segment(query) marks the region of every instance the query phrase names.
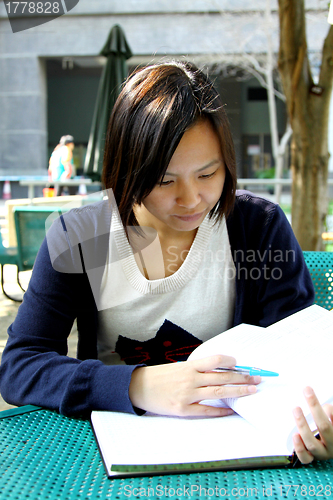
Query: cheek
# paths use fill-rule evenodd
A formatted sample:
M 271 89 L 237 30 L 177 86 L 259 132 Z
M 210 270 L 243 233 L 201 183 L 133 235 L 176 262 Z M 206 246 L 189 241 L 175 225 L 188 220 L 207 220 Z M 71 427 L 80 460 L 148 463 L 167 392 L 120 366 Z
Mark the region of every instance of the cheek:
M 222 177 L 218 179 L 215 179 L 215 181 L 213 185 L 208 191 L 207 189 L 206 198 L 210 203 L 216 203 L 220 198 L 223 190 L 224 182 L 224 177 L 220 176 Z
M 158 212 L 162 212 L 163 210 L 171 205 L 171 202 L 170 197 L 163 196 L 160 192 L 159 194 L 154 194 L 148 197 L 144 203 L 144 204 L 148 211 L 158 213 Z

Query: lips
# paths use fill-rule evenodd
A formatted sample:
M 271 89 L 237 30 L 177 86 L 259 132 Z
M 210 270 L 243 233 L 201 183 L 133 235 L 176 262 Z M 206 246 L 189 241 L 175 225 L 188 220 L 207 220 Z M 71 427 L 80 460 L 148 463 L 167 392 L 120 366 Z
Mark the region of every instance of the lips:
M 190 222 L 199 220 L 202 216 L 203 212 L 199 213 L 191 215 L 186 215 L 182 216 L 178 215 L 175 215 L 173 216 L 185 222 Z

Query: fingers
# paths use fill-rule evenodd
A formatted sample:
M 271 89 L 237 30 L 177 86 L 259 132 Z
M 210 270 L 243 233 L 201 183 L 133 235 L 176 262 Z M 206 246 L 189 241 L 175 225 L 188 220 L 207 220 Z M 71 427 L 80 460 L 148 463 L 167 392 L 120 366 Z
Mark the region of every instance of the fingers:
M 293 437 L 293 441 L 294 449 L 299 459 L 303 464 L 307 464 L 311 463 L 314 459 L 313 455 L 307 450 L 304 444 L 300 435 L 296 433 Z
M 198 403 L 204 400 L 216 400 L 224 398 L 235 398 L 253 394 L 256 390 L 255 384 L 260 383 L 260 378 L 225 372 L 214 372 L 213 370 L 220 366 L 231 367 L 235 366 L 236 359 L 228 356 L 217 355 L 199 360 L 195 360 L 178 363 L 143 367 L 139 367 L 133 371 L 129 388 L 129 397 L 134 407 L 160 414 L 183 416 L 193 415 L 198 416 L 223 416 L 230 414 L 230 410 L 210 406 Z
M 255 376 L 245 375 L 240 373 L 228 372 L 208 372 L 210 373 L 201 374 L 199 375 L 203 375 L 199 378 L 198 376 L 199 383 L 204 382 L 199 386 L 214 386 L 230 384 L 237 384 L 256 385 L 260 384 L 261 380 L 262 380 L 260 376 Z
M 197 374 L 194 379 L 195 387 L 201 387 L 216 386 L 213 390 L 217 390 L 219 386 L 224 386 L 227 384 L 231 384 L 235 385 L 240 384 L 254 386 L 261 382 L 261 377 L 257 376 L 243 375 L 245 374 L 230 372 L 212 371 L 219 367 L 231 368 L 235 366 L 236 361 L 233 357 L 221 355 L 217 355 L 204 358 L 190 362 L 197 372 Z M 240 391 L 227 390 L 227 396 L 217 395 L 214 398 L 231 397 L 239 397 Z M 250 392 L 242 393 L 241 395 L 257 392 L 253 386 Z M 224 394 L 224 389 L 222 388 L 221 393 L 217 394 Z
M 333 405 L 330 404 L 326 404 L 322 406 L 322 407 L 329 419 L 329 420 L 333 425 Z
M 203 387 L 197 389 L 196 394 L 198 401 L 218 399 L 234 398 L 238 398 L 257 393 L 257 387 L 250 385 L 232 385 L 228 386 L 222 385 L 221 386 Z
M 220 367 L 233 368 L 236 364 L 236 360 L 234 357 L 223 355 L 215 355 L 192 361 L 190 361 L 198 372 L 208 372 Z
M 304 394 L 320 435 L 320 440 L 316 439 L 307 422 L 300 407 L 294 409 L 293 413 L 299 433 L 299 435 L 294 436 L 294 440 L 295 450 L 302 463 L 310 463 L 314 458 L 322 460 L 333 457 L 333 427 L 332 423 L 333 411 L 332 405 L 327 405 L 324 409 L 320 404 L 312 388 L 306 386 Z
M 184 411 L 181 416 L 186 417 L 205 417 L 209 418 L 216 417 L 223 417 L 231 415 L 235 413 L 232 409 L 219 407 L 208 406 L 196 403 L 193 403 L 187 407 Z
M 332 422 L 327 414 L 323 408 L 320 404 L 312 388 L 310 387 L 305 387 L 304 394 L 313 417 L 320 435 L 321 442 L 326 447 L 330 446 L 333 451 L 333 429 Z M 325 408 L 329 408 L 329 406 Z

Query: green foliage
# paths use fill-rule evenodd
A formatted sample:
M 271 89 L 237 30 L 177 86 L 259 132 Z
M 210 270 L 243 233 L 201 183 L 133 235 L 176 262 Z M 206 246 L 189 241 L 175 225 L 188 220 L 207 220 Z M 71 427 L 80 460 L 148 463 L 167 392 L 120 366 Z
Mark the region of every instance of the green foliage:
M 289 204 L 280 204 L 281 209 L 283 210 L 286 215 L 290 216 L 291 214 L 291 205 Z M 333 252 L 333 242 L 329 241 L 330 242 L 324 242 L 324 245 L 325 251 Z M 333 215 L 333 200 L 329 200 L 328 212 L 328 215 Z
M 272 167 L 268 169 L 260 170 L 256 171 L 255 174 L 256 178 L 261 179 L 271 179 L 275 177 L 275 169 L 276 168 Z

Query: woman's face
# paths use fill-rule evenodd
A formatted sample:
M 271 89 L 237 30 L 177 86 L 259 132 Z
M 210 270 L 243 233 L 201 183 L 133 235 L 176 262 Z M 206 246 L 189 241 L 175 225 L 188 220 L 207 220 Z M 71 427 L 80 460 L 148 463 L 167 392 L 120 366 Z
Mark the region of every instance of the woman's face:
M 148 225 L 155 228 L 158 232 L 162 231 L 192 231 L 199 227 L 205 217 L 213 208 L 220 198 L 223 189 L 225 178 L 225 169 L 218 137 L 212 126 L 208 120 L 202 120 L 185 132 L 171 159 L 164 177 L 160 182 L 143 201 L 138 211 L 137 216 L 140 225 Z

